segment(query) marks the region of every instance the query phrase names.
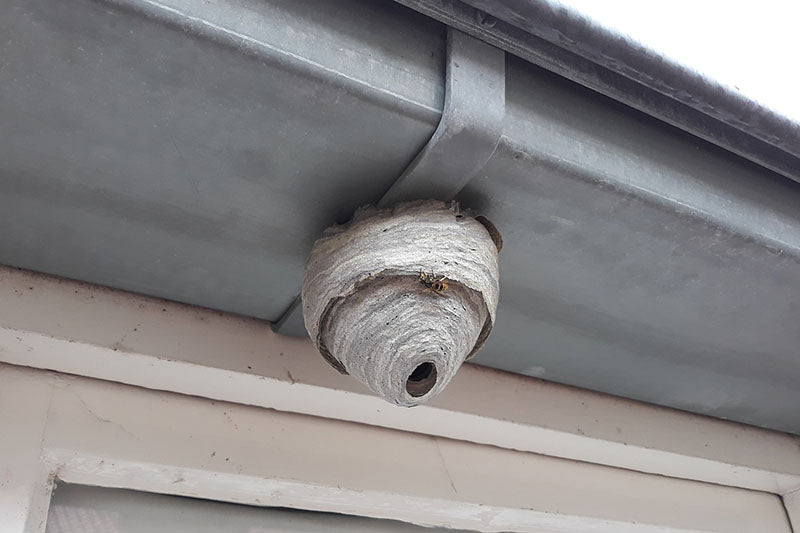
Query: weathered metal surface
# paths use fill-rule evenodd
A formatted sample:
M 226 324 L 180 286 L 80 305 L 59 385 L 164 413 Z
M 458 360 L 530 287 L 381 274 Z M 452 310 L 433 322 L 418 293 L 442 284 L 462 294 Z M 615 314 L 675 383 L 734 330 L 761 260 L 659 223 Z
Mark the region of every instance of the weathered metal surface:
M 496 327 L 477 363 L 696 412 L 800 433 L 800 265 L 800 186 L 682 133 L 592 97 L 591 93 L 515 61 L 508 64 L 508 116 L 503 140 L 484 171 L 457 197 L 461 203 L 478 209 L 503 229 L 502 289 Z
M 443 108 L 445 29 L 391 2 L 340 2 L 322 12 L 317 2 L 108 3 L 73 0 L 57 2 L 11 0 L 0 6 L 0 52 L 3 82 L 0 86 L 0 262 L 261 318 L 276 319 L 294 297 L 311 244 L 330 223 L 348 219 L 356 207 L 381 196 L 431 137 Z M 516 58 L 508 58 L 505 133 L 493 157 L 457 197 L 461 204 L 485 214 L 503 230 L 502 290 L 494 332 L 476 361 L 482 364 L 673 407 L 800 433 L 800 210 L 799 184 Z
M 375 201 L 385 192 L 434 132 L 443 103 L 445 30 L 442 26 L 398 5 L 360 0 L 331 3 L 323 14 L 314 0 L 196 2 L 188 0 L 98 2 L 86 0 L 45 1 L 12 0 L 0 3 L 0 117 L 0 262 L 129 290 L 277 321 L 299 290 L 305 258 L 321 231 L 333 222 L 346 220 L 358 206 Z

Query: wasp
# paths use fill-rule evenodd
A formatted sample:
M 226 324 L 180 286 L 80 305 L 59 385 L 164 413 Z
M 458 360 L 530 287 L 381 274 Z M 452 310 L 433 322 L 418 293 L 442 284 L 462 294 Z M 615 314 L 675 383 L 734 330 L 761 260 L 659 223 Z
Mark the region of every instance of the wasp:
M 440 296 L 445 296 L 443 293 L 448 290 L 449 285 L 448 284 L 445 275 L 438 278 L 433 273 L 429 274 L 421 271 L 419 275 L 419 282 L 427 288 L 431 290 Z

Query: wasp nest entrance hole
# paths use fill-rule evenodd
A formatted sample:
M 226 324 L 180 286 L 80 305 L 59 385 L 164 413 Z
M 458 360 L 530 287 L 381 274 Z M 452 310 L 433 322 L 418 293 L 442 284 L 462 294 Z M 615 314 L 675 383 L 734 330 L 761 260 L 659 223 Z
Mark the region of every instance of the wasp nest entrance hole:
M 408 378 L 406 382 L 406 389 L 409 394 L 414 397 L 420 397 L 425 395 L 433 388 L 436 383 L 437 373 L 435 365 L 430 362 L 424 362 L 417 366 Z
M 493 326 L 499 291 L 498 250 L 500 246 L 499 233 L 488 221 L 477 219 L 454 203 L 435 201 L 415 201 L 382 210 L 372 207 L 360 209 L 348 224 L 329 228 L 315 244 L 306 266 L 302 293 L 304 321 L 311 339 L 329 363 L 341 372 L 350 374 L 387 401 L 402 406 L 413 406 L 429 400 L 447 385 L 464 360 L 474 355 L 486 339 Z

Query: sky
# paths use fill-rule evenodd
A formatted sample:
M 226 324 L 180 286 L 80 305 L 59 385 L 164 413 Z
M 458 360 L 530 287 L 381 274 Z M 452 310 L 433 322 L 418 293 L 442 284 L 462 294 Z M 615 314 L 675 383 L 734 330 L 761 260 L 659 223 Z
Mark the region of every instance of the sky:
M 800 0 L 723 1 L 715 0 L 674 0 L 670 2 L 651 2 L 640 0 L 556 0 L 554 4 L 561 4 L 581 12 L 601 25 L 626 35 L 645 46 L 728 87 L 800 124 Z

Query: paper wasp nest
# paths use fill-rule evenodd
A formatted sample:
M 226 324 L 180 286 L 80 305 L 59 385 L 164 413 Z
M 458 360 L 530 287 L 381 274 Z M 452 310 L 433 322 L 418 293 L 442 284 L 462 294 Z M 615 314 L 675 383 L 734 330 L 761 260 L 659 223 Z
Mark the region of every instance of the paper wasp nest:
M 325 359 L 340 372 L 351 374 L 387 401 L 404 407 L 423 403 L 439 393 L 449 382 L 464 360 L 474 355 L 484 343 L 494 323 L 499 291 L 498 252 L 502 245 L 500 235 L 489 221 L 459 210 L 458 204 L 430 200 L 403 203 L 389 209 L 361 208 L 348 224 L 329 228 L 315 244 L 306 265 L 302 294 L 304 322 L 311 338 Z

